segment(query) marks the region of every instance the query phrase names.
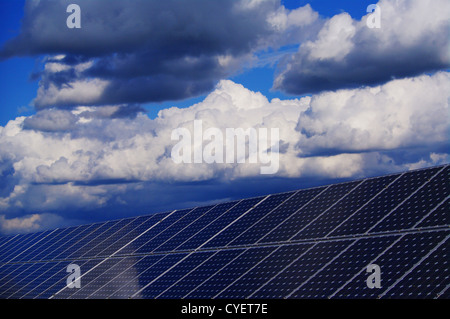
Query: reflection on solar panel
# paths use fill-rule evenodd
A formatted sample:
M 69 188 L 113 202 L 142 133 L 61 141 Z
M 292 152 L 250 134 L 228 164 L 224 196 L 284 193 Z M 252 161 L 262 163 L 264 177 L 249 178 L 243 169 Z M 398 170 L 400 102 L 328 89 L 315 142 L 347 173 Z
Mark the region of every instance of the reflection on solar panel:
M 450 293 L 448 242 L 450 232 L 449 223 L 449 165 L 398 174 L 213 205 L 94 224 L 0 238 L 0 298 L 276 298 L 448 298 Z M 79 265 L 78 288 L 71 288 L 67 267 L 71 264 Z M 368 265 L 379 265 L 379 274 L 367 270 Z M 381 285 L 369 285 L 377 275 Z

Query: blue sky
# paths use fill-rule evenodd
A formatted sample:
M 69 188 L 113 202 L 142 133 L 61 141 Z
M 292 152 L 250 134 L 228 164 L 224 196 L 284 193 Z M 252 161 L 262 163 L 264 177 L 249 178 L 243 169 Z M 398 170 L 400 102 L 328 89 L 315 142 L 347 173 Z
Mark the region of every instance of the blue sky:
M 214 202 L 278 192 L 447 163 L 449 144 L 449 102 L 448 1 L 398 0 L 363 1 L 349 0 L 304 0 L 290 1 L 268 0 L 205 1 L 201 0 L 171 1 L 77 1 L 81 9 L 82 29 L 70 29 L 65 27 L 67 0 L 45 1 L 0 0 L 0 233 L 22 232 L 207 204 Z M 279 170 L 273 175 L 261 175 L 257 164 L 175 164 L 169 154 L 175 143 L 170 133 L 177 128 L 191 128 L 195 119 L 223 131 L 227 128 L 276 128 L 280 130 Z M 381 28 L 368 28 L 367 5 L 376 3 L 380 9 Z

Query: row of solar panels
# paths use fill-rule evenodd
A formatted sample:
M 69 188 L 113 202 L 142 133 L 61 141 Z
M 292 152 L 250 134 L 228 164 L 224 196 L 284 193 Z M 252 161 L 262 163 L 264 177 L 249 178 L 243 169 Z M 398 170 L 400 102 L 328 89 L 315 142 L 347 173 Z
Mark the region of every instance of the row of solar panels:
M 396 298 L 407 297 L 420 298 L 433 297 L 448 298 L 449 272 L 448 240 L 450 232 L 438 230 L 418 233 L 405 233 L 394 235 L 259 247 L 223 249 L 218 250 L 98 259 L 74 260 L 70 262 L 78 264 L 82 272 L 81 289 L 68 289 L 66 283 L 68 262 L 53 262 L 10 264 L 6 271 L 11 275 L 4 278 L 0 297 L 7 298 L 204 298 L 376 298 L 381 297 Z M 368 289 L 366 267 L 370 264 L 377 264 L 382 268 L 381 289 Z
M 372 179 L 262 197 L 204 207 L 107 222 L 3 238 L 0 241 L 0 263 L 94 257 L 115 255 L 142 254 L 156 252 L 180 251 L 193 249 L 253 245 L 290 241 L 402 230 L 406 229 L 448 225 L 448 215 L 441 211 L 448 211 L 449 197 L 448 176 L 450 167 L 447 166 Z
M 316 271 L 319 265 L 320 274 L 328 264 L 327 255 L 333 261 L 362 244 L 379 249 L 375 241 L 388 238 L 407 242 L 407 236 L 411 236 L 410 242 L 426 231 L 443 236 L 448 232 L 449 165 L 423 170 L 256 198 L 185 210 L 24 235 L 0 238 L 0 297 L 50 297 L 57 292 L 56 297 L 123 297 L 216 297 L 238 296 L 217 290 L 218 284 L 211 285 L 214 281 L 230 284 L 230 289 L 241 297 L 302 297 L 307 288 L 316 287 L 313 274 L 282 280 L 269 271 L 273 278 L 262 275 L 251 280 L 255 285 L 265 283 L 247 296 L 244 287 L 250 287 L 246 275 L 231 282 L 240 268 L 225 275 L 217 270 L 219 266 L 241 262 L 253 272 L 260 263 L 271 262 L 286 275 L 291 262 L 296 253 L 302 256 L 297 262 L 304 262 L 303 250 L 314 252 L 319 261 L 306 267 Z M 79 290 L 64 289 L 68 261 L 73 261 L 80 265 L 83 272 L 82 282 L 90 283 Z M 189 274 L 198 270 L 204 276 L 214 271 L 213 277 L 199 285 L 208 291 L 195 295 L 189 288 L 199 289 L 197 281 Z M 180 292 L 169 292 L 171 280 L 186 280 L 192 284 Z M 429 245 L 437 252 L 445 251 L 444 239 L 434 236 Z M 354 274 L 341 264 L 342 278 Z M 360 255 L 355 260 L 355 264 L 367 262 L 368 256 Z M 439 285 L 431 293 L 437 296 L 445 295 Z M 330 295 L 338 297 L 346 296 L 342 287 L 341 293 L 329 291 Z M 303 285 L 293 290 L 286 285 L 290 282 Z M 113 278 L 113 288 L 107 287 L 107 278 Z M 123 277 L 127 284 L 116 291 Z M 429 258 L 437 258 L 442 255 L 426 256 L 427 263 Z M 120 274 L 113 271 L 130 269 Z M 392 274 L 391 278 L 396 278 L 401 272 Z M 331 252 L 327 253 L 326 245 L 330 245 Z M 327 283 L 322 283 L 321 288 L 329 287 Z M 392 235 L 401 230 L 403 235 Z M 270 278 L 276 287 L 270 287 Z M 284 259 L 276 254 L 283 252 Z M 441 283 L 448 282 L 448 275 Z M 169 283 L 158 284 L 162 280 Z M 284 252 L 290 247 L 289 253 Z

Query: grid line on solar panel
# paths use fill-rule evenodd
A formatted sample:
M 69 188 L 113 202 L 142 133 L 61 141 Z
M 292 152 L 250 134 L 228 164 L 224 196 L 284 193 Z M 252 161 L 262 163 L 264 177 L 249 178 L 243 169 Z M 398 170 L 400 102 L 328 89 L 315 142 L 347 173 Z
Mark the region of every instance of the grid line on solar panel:
M 75 227 L 69 227 L 69 231 L 71 229 L 66 236 L 62 237 L 61 239 L 50 245 L 37 254 L 31 258 L 31 261 L 54 260 L 57 255 L 69 246 L 75 242 L 87 232 L 92 228 L 92 225 L 83 225 Z
M 237 219 L 225 229 L 221 230 L 221 236 L 219 237 L 212 238 L 203 246 L 212 248 L 215 247 L 220 247 L 229 245 L 232 240 L 239 234 L 240 234 L 255 223 L 257 219 L 261 218 L 261 215 L 268 211 L 270 211 L 275 207 L 282 203 L 289 198 L 293 196 L 296 192 L 290 192 L 267 196 L 264 200 L 260 202 L 255 206 Z
M 62 262 L 49 261 L 49 262 L 44 263 L 49 266 L 49 268 L 45 268 L 39 276 L 33 277 L 30 280 L 24 288 L 23 291 L 19 291 L 17 297 L 19 299 L 28 299 L 37 298 L 42 291 L 40 289 L 44 287 L 47 282 L 49 282 L 52 278 L 56 278 L 53 270 L 57 269 L 64 264 L 67 268 L 67 264 Z
M 335 294 L 336 295 L 349 284 L 355 280 L 355 278 L 359 276 L 362 272 L 366 271 L 366 266 L 364 266 L 363 268 L 352 277 L 348 280 L 328 297 L 329 299 L 334 298 Z M 379 254 L 372 259 L 368 264 L 373 264 L 375 260 L 386 252 L 403 238 L 407 235 L 405 234 L 404 234 L 400 236 L 387 247 Z
M 133 245 L 131 246 L 128 245 L 128 253 L 135 253 L 148 242 L 157 236 L 166 229 L 172 225 L 180 219 L 184 218 L 184 217 L 197 207 L 188 209 L 180 210 L 175 210 L 170 213 L 164 217 L 151 227 L 150 231 L 145 231 L 145 235 L 144 233 L 143 236 L 140 236 L 133 241 Z
M 131 298 L 135 298 L 138 294 L 144 293 L 145 295 L 146 288 L 151 286 L 151 285 L 169 272 L 174 268 L 197 253 L 201 253 L 194 250 L 188 253 L 181 259 L 165 271 L 155 278 L 150 282 L 149 282 L 143 287 L 132 295 Z M 160 291 L 160 293 L 164 292 L 165 291 Z M 205 253 L 209 253 L 208 251 Z M 171 287 L 167 287 L 165 288 L 169 288 Z
M 321 267 L 313 274 L 310 276 L 305 280 L 297 287 L 285 296 L 284 298 L 289 298 L 299 290 L 317 275 L 324 269 L 331 264 L 343 254 L 347 252 L 347 250 L 348 250 L 359 241 L 359 239 L 355 239 L 357 240 L 354 240 L 347 246 L 331 259 Z
M 216 205 L 211 205 L 213 206 L 198 207 L 189 211 L 189 212 L 185 214 L 179 219 L 170 225 L 135 251 L 136 254 L 145 253 L 149 253 L 154 251 L 158 247 L 166 242 L 175 235 L 172 233 L 177 233 L 185 229 L 194 223 L 198 219 L 213 209 Z
M 284 245 L 281 245 L 271 254 L 272 258 L 266 258 L 254 266 L 228 286 L 215 296 L 215 298 L 227 298 L 242 299 L 246 298 L 255 290 L 267 282 L 277 274 L 286 266 L 300 255 L 307 249 L 311 247 L 312 244 L 288 244 Z
M 448 238 L 450 238 L 450 235 L 446 237 L 434 247 L 424 256 L 415 264 L 411 267 L 399 278 L 391 285 L 384 291 L 379 295 L 379 298 L 383 298 L 386 295 L 400 282 L 405 278 L 414 270 L 418 267 L 431 255 L 438 249 L 447 242 Z
M 140 260 L 136 265 L 135 270 L 140 274 L 138 278 L 134 277 L 125 280 L 125 284 L 120 285 L 120 288 L 119 288 L 107 298 L 130 298 L 135 295 L 139 291 L 141 291 L 145 283 L 151 282 L 154 278 L 158 277 L 163 273 L 169 268 L 170 268 L 180 260 L 184 258 L 187 254 L 178 253 L 161 256 L 155 263 L 154 256 L 150 255 Z M 150 258 L 150 263 L 147 262 Z
M 278 246 L 272 251 L 267 254 L 264 258 L 260 260 L 252 267 L 240 275 L 240 276 L 230 283 L 220 291 L 216 293 L 217 294 L 213 296 L 212 299 L 216 299 L 217 298 L 225 291 L 232 286 L 233 286 L 240 280 L 244 277 L 250 272 L 261 264 L 263 263 L 274 254 L 282 247 L 280 246 Z
M 440 242 L 448 236 L 447 232 L 431 232 L 411 234 L 407 234 L 403 235 L 385 250 L 369 263 L 379 265 L 382 270 L 381 281 L 381 288 L 389 287 L 401 276 L 406 272 L 434 247 Z M 382 290 L 376 289 L 368 289 L 366 282 L 367 277 L 366 273 L 366 269 L 362 269 L 350 281 L 333 293 L 330 297 L 335 298 L 378 298 Z
M 319 273 L 317 274 L 290 296 L 290 298 L 326 298 L 362 268 L 369 265 L 369 261 L 379 255 L 379 253 L 394 241 L 399 235 L 394 236 L 381 236 L 373 238 L 362 238 L 357 240 L 355 244 L 337 259 L 336 259 Z
M 349 240 L 338 240 L 334 241 L 317 243 L 307 250 L 291 264 L 283 269 L 279 274 L 252 293 L 248 298 L 285 298 L 289 293 L 303 282 L 313 275 L 317 268 L 326 263 L 335 256 L 343 249 L 353 242 L 354 242 L 354 238 Z
M 438 175 L 440 171 L 445 169 L 445 167 L 443 167 L 443 168 L 430 177 L 432 178 L 427 180 L 423 183 L 411 193 L 393 209 L 382 217 L 379 221 L 372 225 L 366 232 L 367 233 L 371 232 L 373 230 L 386 219 L 401 206 L 406 202 L 424 187 L 436 176 Z
M 119 236 L 119 238 L 97 254 L 97 256 L 102 256 L 106 257 L 111 255 L 120 249 L 122 250 L 120 252 L 123 256 L 134 252 L 135 248 L 126 245 L 130 242 L 135 240 L 138 236 L 144 232 L 149 228 L 155 225 L 168 215 L 170 213 L 164 213 L 162 214 L 154 214 L 149 216 L 145 216 L 141 217 L 136 220 L 136 225 L 132 224 L 128 225 L 130 229 L 125 229 L 124 231 L 125 235 Z
M 398 207 L 395 208 L 395 213 L 392 213 L 388 216 L 373 229 L 373 232 L 377 232 L 402 229 L 407 229 L 430 210 L 449 195 L 448 180 L 448 173 L 450 167 L 444 168 L 429 179 L 410 197 Z
M 276 249 L 276 247 L 254 247 L 247 249 L 235 258 L 224 267 L 222 267 L 219 271 L 193 290 L 186 296 L 183 298 L 210 298 L 219 292 L 243 273 L 245 272 L 270 252 Z
M 20 256 L 18 256 L 14 259 L 16 262 L 31 261 L 37 256 L 52 245 L 57 242 L 62 238 L 63 238 L 73 231 L 73 228 L 63 228 L 65 229 L 61 229 L 50 238 L 36 246 L 34 249 L 23 255 L 19 258 L 16 258 Z
M 350 194 L 361 186 L 365 181 L 359 181 L 361 182 L 357 182 L 355 186 L 353 187 L 340 198 L 330 206 L 322 212 L 320 213 L 308 223 L 305 225 L 300 229 L 294 235 L 289 238 L 290 241 L 295 239 L 298 235 L 319 219 L 319 218 L 325 214 L 334 207 L 347 198 Z M 351 185 L 353 184 L 348 184 Z
M 18 234 L 17 234 L 13 236 L 5 236 L 1 237 L 0 248 L 1 250 L 5 246 L 11 241 L 18 236 L 20 235 Z
M 31 249 L 40 243 L 45 242 L 46 239 L 54 233 L 59 231 L 57 230 L 59 229 L 55 229 L 51 231 L 46 231 L 42 232 L 42 236 L 39 238 L 35 241 L 32 242 L 16 253 L 12 256 L 8 257 L 10 258 L 7 262 L 9 263 L 14 261 L 15 259 Z
M 118 223 L 121 221 L 113 221 L 111 222 L 106 222 L 99 227 L 91 233 L 72 246 L 70 249 L 62 253 L 60 258 L 67 259 L 78 259 L 84 254 L 86 249 L 88 249 L 92 242 L 97 242 L 105 233 L 108 234 L 110 229 L 114 227 Z
M 298 232 L 298 230 L 303 228 L 303 226 L 307 224 L 317 216 L 317 214 L 328 208 L 332 205 L 349 191 L 349 188 L 353 188 L 353 185 L 361 182 L 351 182 L 347 183 L 343 183 L 329 186 L 326 190 L 302 208 L 302 209 L 291 215 L 280 224 L 260 239 L 257 243 L 261 243 L 274 242 L 274 243 L 287 241 Z
M 381 194 L 377 198 L 367 205 L 357 213 L 353 214 L 353 216 L 333 232 L 330 236 L 338 236 L 359 233 L 364 233 L 374 224 L 380 220 L 408 196 L 428 179 L 433 172 L 437 172 L 440 168 L 429 169 L 403 173 L 401 177 L 396 182 L 392 184 Z
M 391 181 L 395 179 L 395 176 L 389 176 L 372 179 L 368 179 L 363 181 L 342 198 L 337 203 L 326 210 L 308 225 L 298 232 L 291 240 L 295 239 L 314 238 L 324 237 L 341 222 L 345 218 L 354 214 L 356 210 L 365 204 L 381 189 L 387 185 L 389 185 Z
M 58 242 L 75 232 L 75 228 L 66 233 L 66 229 L 60 230 L 57 229 L 52 231 L 42 232 L 29 235 L 23 235 L 13 236 L 0 241 L 0 245 L 5 246 L 5 250 L 1 252 L 4 260 L 11 264 L 0 264 L 0 271 L 8 274 L 8 278 L 2 280 L 1 285 L 8 290 L 0 289 L 2 296 L 5 294 L 10 296 L 19 296 L 22 290 L 21 283 L 27 280 L 30 276 L 41 268 L 39 264 L 35 263 L 29 263 L 28 255 L 32 255 L 33 251 L 38 251 L 43 246 L 51 239 Z M 407 238 L 421 238 L 425 235 L 420 235 L 418 234 L 432 233 L 442 229 L 448 232 L 448 225 L 441 225 L 443 218 L 438 218 L 434 215 L 439 215 L 440 212 L 444 217 L 446 212 L 446 202 L 448 205 L 448 196 L 443 198 L 441 196 L 439 200 L 427 205 L 424 211 L 425 213 L 419 216 L 412 216 L 415 218 L 411 220 L 408 216 L 408 222 L 402 222 L 401 225 L 408 225 L 399 230 L 397 226 L 391 229 L 382 229 L 377 233 L 369 233 L 365 232 L 336 236 L 331 237 L 333 238 L 327 238 L 333 231 L 337 229 L 349 219 L 348 218 L 335 227 L 335 228 L 323 237 L 324 236 L 314 238 L 314 242 L 322 244 L 331 241 L 328 239 L 334 239 L 335 243 L 338 240 L 343 241 L 353 236 L 357 242 L 363 240 L 360 238 L 368 238 L 372 236 L 373 238 L 390 236 L 395 232 L 405 237 L 410 236 Z M 397 209 L 401 204 L 406 202 L 409 206 L 414 205 L 415 201 L 419 203 L 429 197 L 424 196 L 424 194 L 428 194 L 432 195 L 432 190 L 436 188 L 437 184 L 446 183 L 445 174 L 448 170 L 448 165 L 444 166 L 444 167 L 405 173 L 401 175 L 408 175 L 408 178 L 403 178 L 401 183 L 396 183 L 398 187 L 407 186 L 401 195 L 394 198 L 402 199 L 401 203 L 397 202 L 394 209 L 391 208 L 385 212 L 394 216 L 400 211 L 405 212 L 405 207 L 408 205 L 401 206 L 399 210 L 394 213 L 393 211 Z M 51 251 L 50 254 L 48 252 L 56 243 L 44 249 L 45 253 L 41 252 L 40 253 L 43 258 L 41 261 L 50 260 L 49 257 L 58 258 L 67 258 L 67 256 L 62 253 L 74 246 L 79 251 L 83 251 L 82 257 L 90 260 L 79 260 L 83 263 L 89 263 L 92 256 L 89 252 L 93 249 L 92 244 L 96 244 L 95 247 L 99 246 L 101 243 L 110 242 L 106 239 L 111 239 L 110 234 L 116 234 L 118 228 L 123 229 L 122 224 L 125 220 L 120 220 L 122 221 L 102 223 L 98 228 L 98 224 L 88 225 L 82 231 L 82 235 L 73 237 L 76 244 L 69 247 L 69 244 L 62 245 L 62 249 L 60 245 L 56 245 L 58 249 Z M 421 255 L 417 257 L 413 252 L 409 254 L 412 256 L 406 256 L 407 258 L 414 257 L 411 262 L 413 266 L 416 265 L 413 269 L 405 274 L 406 271 L 402 273 L 397 273 L 396 277 L 390 278 L 390 284 L 393 286 L 392 291 L 398 290 L 397 283 L 401 282 L 413 271 L 415 272 L 422 268 L 422 262 L 428 262 L 430 256 L 435 255 L 434 252 L 430 252 L 424 257 L 426 250 L 422 246 Z M 197 249 L 197 251 L 187 251 L 192 253 L 185 255 L 186 257 L 193 254 L 202 252 L 203 253 L 212 252 L 217 253 L 221 250 L 226 249 L 231 249 L 228 247 L 218 247 L 214 250 L 211 250 L 215 247 L 208 247 L 207 243 L 220 234 L 225 230 L 223 228 L 221 231 L 209 233 L 208 236 L 202 238 L 207 240 L 200 241 L 200 245 L 191 249 Z M 161 290 L 158 296 L 170 290 L 173 295 L 174 289 L 170 288 L 173 286 L 167 286 L 173 282 L 178 282 L 199 267 L 195 267 L 180 278 L 172 275 L 169 277 L 162 275 L 165 278 L 170 278 L 169 282 L 165 279 L 160 283 L 158 278 L 154 282 L 158 281 L 158 286 Z M 131 253 L 125 248 L 133 245 L 131 244 L 144 234 L 140 233 L 139 235 L 133 238 L 134 234 L 127 237 L 132 238 L 131 241 L 122 246 L 123 243 L 116 243 L 113 250 L 113 248 L 108 248 L 113 253 L 110 255 L 117 255 L 120 253 Z M 305 291 L 305 293 L 309 293 L 314 290 L 307 291 L 308 288 L 315 289 L 317 287 L 310 287 L 312 282 L 319 282 L 322 275 L 322 271 L 317 271 L 318 268 L 315 268 L 316 273 L 312 276 L 310 272 L 310 277 L 305 277 L 307 281 L 301 285 L 301 289 Z M 61 286 L 66 277 L 67 276 L 63 276 L 63 280 L 59 280 L 58 283 L 54 283 L 50 286 L 44 285 L 45 290 L 36 291 L 40 294 L 37 296 L 46 296 L 54 294 L 55 289 Z M 187 226 L 197 222 L 201 218 L 208 214 L 204 213 L 201 217 L 191 219 L 191 222 L 185 224 L 184 228 L 179 227 L 179 232 L 171 232 L 169 238 L 163 243 L 166 243 L 180 234 L 185 230 L 187 230 Z M 271 206 L 268 201 L 265 205 L 261 205 L 259 215 L 266 217 L 273 213 L 275 205 Z M 101 267 L 105 265 L 101 263 L 100 266 L 98 263 L 91 268 L 84 278 L 88 278 L 95 273 L 99 272 L 104 273 L 103 269 Z M 249 211 L 255 212 L 254 208 L 265 201 L 269 197 L 275 198 L 278 195 L 268 195 L 261 201 L 254 206 L 239 215 L 237 219 L 243 218 Z M 259 262 L 251 268 L 244 272 L 244 274 L 238 275 L 238 278 L 232 277 L 235 279 L 233 283 L 238 282 L 257 266 L 263 262 Z M 188 241 L 203 230 L 213 223 L 211 222 L 205 227 L 203 223 L 194 224 L 199 230 L 187 240 Z M 258 247 L 260 248 L 276 249 L 276 243 L 264 242 L 256 244 L 258 245 L 267 245 L 264 247 Z M 261 221 L 259 219 L 251 218 L 241 220 L 247 222 L 242 224 L 249 225 L 248 223 L 253 222 L 252 227 Z M 30 296 L 32 286 L 28 285 L 23 290 L 24 295 L 20 297 Z M 312 243 L 312 239 L 301 240 L 294 238 L 294 242 Z M 386 193 L 391 192 L 388 196 L 393 196 L 392 191 L 393 187 L 387 187 Z M 238 234 L 241 239 L 245 236 L 241 235 L 246 232 L 250 233 L 244 229 L 244 232 L 236 232 L 234 235 Z M 445 287 L 442 291 L 436 294 L 437 297 L 441 296 L 446 293 Z M 375 200 L 372 198 L 367 202 L 362 205 L 364 206 L 369 206 L 368 204 Z M 367 185 L 367 179 L 356 185 Z M 248 249 L 257 247 L 244 243 Z M 292 198 L 301 191 L 298 191 L 290 194 Z M 157 224 L 170 215 L 169 213 L 156 223 Z M 327 187 L 327 189 L 336 186 L 335 188 L 343 184 L 338 184 Z M 235 239 L 239 237 L 232 238 L 232 242 L 238 243 L 239 241 Z M 89 251 L 81 250 L 82 248 L 89 246 Z M 229 227 L 232 225 L 227 225 L 229 231 L 236 227 Z M 216 221 L 220 218 L 212 218 L 208 220 Z M 137 295 L 136 289 L 132 291 L 134 295 Z M 147 288 L 151 289 L 151 284 L 147 284 Z M 120 293 L 125 293 L 132 290 L 125 290 Z M 110 262 L 109 258 L 101 260 Z M 179 219 L 175 219 L 175 223 L 179 223 Z M 169 227 L 173 226 L 173 223 L 168 223 Z M 288 242 L 281 242 L 280 244 L 284 245 Z M 341 251 L 339 255 L 345 254 L 346 253 Z M 362 207 L 358 207 L 357 211 L 361 210 Z M 416 228 L 419 227 L 423 227 L 424 223 L 426 228 Z M 390 297 L 392 293 L 388 293 L 387 296 Z M 350 190 L 347 194 L 351 193 L 354 190 Z M 385 218 L 385 223 L 390 219 Z M 177 248 L 182 246 L 186 241 L 181 244 Z M 334 260 L 340 257 L 339 256 L 335 256 Z M 401 176 L 396 175 L 399 180 Z M 396 246 L 397 252 L 400 248 Z M 110 253 L 104 256 L 109 257 Z M 50 265 L 48 262 L 43 265 Z M 386 196 L 379 196 L 384 198 L 385 200 Z M 356 211 L 351 215 L 351 216 L 355 215 Z M 324 269 L 323 264 L 320 269 Z M 403 275 L 399 280 L 399 276 L 403 274 Z M 21 247 L 16 250 L 15 247 Z M 221 293 L 220 292 L 215 295 L 217 296 Z M 239 201 L 244 203 L 245 200 Z M 300 295 L 300 291 L 299 293 L 294 296 Z M 286 198 L 283 202 L 287 202 Z M 279 208 L 282 204 L 278 204 Z M 250 218 L 250 214 L 246 216 Z M 148 229 L 143 231 L 146 233 Z M 183 240 L 188 236 L 184 236 Z M 435 251 L 440 247 L 436 247 Z M 383 256 L 382 252 L 379 256 Z M 432 223 L 430 225 L 425 223 Z M 421 261 L 417 263 L 418 259 Z M 364 294 L 369 296 L 371 294 Z M 226 215 L 225 213 L 220 216 Z M 381 215 L 381 216 L 385 217 L 385 215 Z M 241 223 L 235 225 L 241 225 Z M 114 249 L 118 247 L 120 249 Z M 328 263 L 330 266 L 331 262 Z M 270 209 L 268 213 L 266 212 Z
M 8 259 L 10 255 L 15 253 L 18 251 L 20 252 L 27 244 L 31 243 L 35 239 L 42 235 L 42 231 L 37 233 L 32 233 L 23 235 L 19 237 L 17 241 L 14 241 L 0 252 L 0 262 L 5 263 Z M 18 249 L 16 248 L 19 247 Z
M 66 268 L 68 265 L 66 264 L 62 270 L 57 274 L 61 274 L 57 277 L 59 277 L 54 284 L 49 287 L 39 295 L 44 296 L 43 298 L 53 299 L 57 299 L 64 295 L 65 296 L 69 296 L 73 290 L 67 286 L 67 273 Z M 72 260 L 71 263 L 75 264 L 81 268 L 79 269 L 83 269 L 83 274 L 78 278 L 76 279 L 80 281 L 81 287 L 83 284 L 83 275 L 86 279 L 86 275 L 92 271 L 100 265 L 98 264 L 103 264 L 105 261 L 105 259 L 88 259 L 83 261 L 81 260 Z
M 55 298 L 62 299 L 71 299 L 77 295 L 80 295 L 80 292 L 85 290 L 89 286 L 85 284 L 93 280 L 94 278 L 102 273 L 108 269 L 112 265 L 117 262 L 117 258 L 106 258 L 101 260 L 87 271 L 83 271 L 83 276 L 80 277 L 82 289 L 75 289 L 67 288 L 67 286 L 62 290 L 55 294 Z
M 450 210 L 450 196 L 449 196 L 430 211 L 416 227 L 428 227 L 448 225 L 450 224 L 450 217 L 448 213 Z
M 5 298 L 10 290 L 15 288 L 27 275 L 26 270 L 30 268 L 36 267 L 36 264 L 11 264 L 6 266 L 1 273 L 2 278 L 2 282 L 0 285 L 0 297 Z M 6 276 L 4 275 L 6 271 Z
M 52 260 L 65 259 L 64 257 L 71 251 L 74 246 L 75 248 L 77 244 L 81 243 L 83 239 L 84 239 L 97 230 L 103 224 L 98 223 L 90 225 L 84 225 L 80 227 L 80 232 L 77 232 L 74 237 L 70 238 L 66 241 L 61 244 L 56 246 L 52 251 L 48 252 L 45 256 L 41 257 L 43 261 L 44 260 Z
M 167 271 L 156 278 L 146 287 L 140 292 L 137 293 L 132 296 L 134 298 L 139 293 L 139 299 L 140 298 L 144 298 L 146 299 L 150 298 L 154 299 L 155 298 L 169 287 L 180 278 L 190 272 L 197 267 L 197 265 L 202 263 L 206 260 L 212 256 L 217 252 L 211 251 L 206 252 L 197 252 L 188 256 L 181 262 L 179 262 Z
M 35 245 L 48 235 L 52 231 L 43 231 L 41 232 L 35 233 L 30 236 L 25 236 L 19 239 L 17 245 L 11 244 L 8 248 L 4 249 L 7 250 L 2 253 L 3 258 L 2 259 L 2 263 L 7 263 L 12 261 L 16 256 L 21 255 L 31 247 Z
M 448 293 L 450 291 L 449 287 L 450 289 L 450 284 L 449 284 L 440 292 L 439 292 L 435 298 L 436 299 L 449 299 L 449 297 L 450 297 Z
M 134 265 L 145 257 L 123 257 L 121 261 L 106 271 L 92 282 L 82 288 L 83 290 L 82 292 L 85 299 L 94 298 L 92 299 L 106 298 L 116 291 L 113 287 L 113 285 L 121 281 L 128 276 L 125 274 L 130 271 Z M 157 255 L 153 257 L 158 258 Z M 162 256 L 158 257 L 161 258 Z
M 36 263 L 32 264 L 32 271 L 27 271 L 27 275 L 23 277 L 23 279 L 17 282 L 17 286 L 14 292 L 10 294 L 7 298 L 10 299 L 18 299 L 27 294 L 31 290 L 33 289 L 33 282 L 38 278 L 42 279 L 47 271 L 47 267 L 52 266 L 53 262 L 47 263 Z
M 247 296 L 247 300 L 251 298 L 262 289 L 269 283 L 272 281 L 285 270 L 287 269 L 296 262 L 309 251 L 314 248 L 317 244 L 318 243 L 316 243 L 312 245 L 304 251 L 303 251 L 301 255 L 300 255 L 289 263 L 273 276 L 264 283 L 250 294 Z
M 87 291 L 88 295 L 84 298 L 110 298 L 119 291 L 123 287 L 130 284 L 134 280 L 136 281 L 138 276 L 139 270 L 142 264 L 152 265 L 162 259 L 165 256 L 161 255 L 159 256 L 141 256 L 123 257 L 124 265 L 121 263 L 118 264 L 122 266 L 116 271 L 118 272 L 113 271 L 112 274 L 108 275 L 108 279 L 98 285 L 97 289 L 92 292 Z M 128 295 L 124 295 L 121 297 L 127 298 L 130 296 Z M 141 272 L 146 269 L 142 268 L 143 269 Z M 106 274 L 107 272 L 103 273 Z
M 1 287 L 1 298 L 8 298 L 8 299 L 17 294 L 34 278 L 30 276 L 41 269 L 45 265 L 41 263 L 32 263 L 30 264 L 17 264 L 13 265 L 13 269 L 14 267 L 16 271 L 10 272 L 10 279 L 8 283 L 6 283 L 8 287 Z M 40 275 L 38 272 L 38 278 Z
M 361 210 L 365 209 L 371 202 L 375 200 L 382 194 L 402 176 L 403 176 L 403 174 L 399 174 L 387 185 L 380 191 L 378 192 L 355 211 L 350 215 L 347 217 L 340 223 L 334 228 L 325 235 L 325 237 L 329 237 L 330 236 L 338 229 L 352 218 L 358 214 Z M 391 175 L 394 176 L 396 175 Z
M 88 256 L 96 256 L 100 246 L 101 248 L 103 243 L 117 234 L 117 232 L 129 224 L 133 222 L 136 218 L 128 218 L 118 221 L 114 224 L 108 229 L 100 234 L 86 245 L 79 249 L 83 251 L 81 251 L 78 257 L 81 258 Z
M 119 254 L 123 251 L 129 246 L 133 244 L 134 246 L 134 242 L 139 241 L 140 238 L 143 237 L 149 232 L 160 225 L 174 215 L 177 211 L 175 210 L 166 215 L 161 219 L 134 238 L 119 249 L 110 255 L 113 256 Z M 135 251 L 134 249 L 133 252 Z
M 120 251 L 126 247 L 131 244 L 140 237 L 144 235 L 154 227 L 164 220 L 172 215 L 172 214 L 176 212 L 174 210 L 173 212 L 167 215 L 162 219 L 158 222 L 150 227 L 135 238 L 129 242 L 124 246 L 115 252 L 109 257 L 108 257 L 105 259 L 102 260 L 105 261 L 111 257 L 112 257 L 117 254 L 121 252 Z M 56 292 L 55 296 L 56 295 L 57 295 L 63 291 L 67 287 L 65 287 L 60 290 L 61 291 Z M 82 277 L 88 274 L 90 270 L 88 272 L 82 273 L 84 274 L 80 276 L 80 279 L 82 279 Z
M 244 252 L 244 249 L 231 249 L 225 250 L 218 251 L 212 256 L 190 272 L 181 278 L 170 287 L 169 287 L 155 298 L 167 298 L 171 299 L 178 298 L 178 299 L 183 297 L 211 277 L 235 258 Z
M 446 287 L 450 279 L 450 273 L 448 249 L 445 245 L 442 245 L 430 256 L 411 272 L 389 292 L 388 298 L 439 298 L 441 290 Z
M 264 197 L 257 197 L 259 198 L 254 198 L 242 200 L 236 205 L 227 211 L 215 220 L 182 243 L 175 248 L 176 251 L 198 249 L 198 247 L 220 231 L 225 226 L 223 225 L 228 225 L 251 209 L 260 202 L 266 198 Z
M 220 204 L 216 206 L 210 211 L 195 221 L 195 225 L 189 226 L 191 227 L 186 227 L 173 236 L 163 244 L 156 248 L 154 251 L 157 252 L 171 251 L 180 246 L 180 243 L 184 243 L 187 239 L 188 240 L 211 224 L 223 215 L 227 213 L 231 209 L 238 205 L 240 201 L 234 201 L 236 202 L 231 202 Z
M 268 233 L 276 228 L 287 219 L 298 212 L 328 189 L 328 187 L 321 187 L 300 191 L 293 196 L 288 200 L 263 218 L 257 221 L 252 227 L 248 229 L 232 242 L 232 244 L 255 244 Z

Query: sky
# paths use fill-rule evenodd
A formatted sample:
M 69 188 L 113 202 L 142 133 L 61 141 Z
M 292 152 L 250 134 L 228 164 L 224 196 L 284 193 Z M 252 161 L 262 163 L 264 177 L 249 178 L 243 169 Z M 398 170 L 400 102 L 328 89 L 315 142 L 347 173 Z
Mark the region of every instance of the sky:
M 134 216 L 310 187 L 448 163 L 450 123 L 449 111 L 450 77 L 449 21 L 450 3 L 446 0 L 341 0 L 337 1 L 315 0 L 236 0 L 232 1 L 184 0 L 151 1 L 147 0 L 62 0 L 46 1 L 0 0 L 0 234 L 13 234 Z M 202 121 L 204 130 L 212 128 L 225 133 L 230 128 L 279 130 L 279 145 L 269 153 L 279 159 L 277 169 L 273 174 L 261 174 L 262 162 L 252 163 L 248 153 L 242 162 L 176 163 L 172 155 L 177 142 L 171 136 L 183 129 L 194 134 L 197 121 Z M 67 6 L 74 3 L 80 7 L 80 28 L 69 28 Z M 367 10 L 370 4 L 377 4 L 377 11 Z M 188 155 L 197 152 L 193 143 Z M 214 144 L 204 140 L 201 147 Z M 378 17 L 380 25 L 371 25 Z

